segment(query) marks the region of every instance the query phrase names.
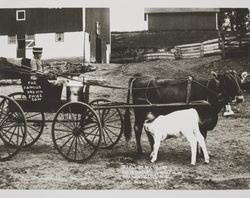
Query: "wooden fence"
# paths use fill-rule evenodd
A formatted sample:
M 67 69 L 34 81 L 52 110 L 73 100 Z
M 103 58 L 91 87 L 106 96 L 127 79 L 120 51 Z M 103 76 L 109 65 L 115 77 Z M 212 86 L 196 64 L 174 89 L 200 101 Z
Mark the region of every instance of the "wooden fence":
M 225 34 L 227 33 L 220 34 L 219 38 L 206 41 L 201 43 L 197 43 L 182 45 L 178 45 L 169 51 L 165 49 L 159 49 L 155 50 L 151 49 L 139 49 L 140 53 L 135 53 L 135 55 L 127 57 L 112 57 L 111 60 L 113 62 L 136 62 L 153 60 L 172 59 L 177 59 L 175 60 L 181 59 L 198 58 L 211 55 L 220 55 L 225 56 L 227 50 L 235 48 L 239 48 L 250 44 L 250 32 L 243 35 L 237 35 L 231 33 Z
M 175 57 L 177 59 L 196 58 L 203 57 L 207 55 L 221 54 L 221 49 L 219 49 L 219 46 L 218 39 L 212 39 L 214 40 L 210 40 L 200 43 L 196 43 L 192 44 L 182 45 L 175 46 L 175 53 L 174 51 Z
M 246 46 L 249 46 L 250 44 L 250 32 L 243 33 L 235 32 L 220 31 L 219 34 L 219 45 L 222 50 L 223 57 L 225 57 L 227 53 L 231 53 L 229 52 L 235 49 L 241 49 Z

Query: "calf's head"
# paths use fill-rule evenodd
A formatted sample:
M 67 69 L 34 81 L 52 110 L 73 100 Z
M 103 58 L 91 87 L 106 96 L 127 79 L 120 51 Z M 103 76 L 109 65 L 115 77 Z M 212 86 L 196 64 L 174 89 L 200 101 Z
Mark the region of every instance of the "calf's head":
M 248 72 L 244 72 L 240 75 L 239 75 L 234 71 L 231 70 L 227 71 L 223 74 L 218 74 L 215 72 L 211 72 L 219 83 L 219 91 L 221 94 L 221 95 L 226 102 L 232 102 L 230 101 L 237 102 L 243 102 L 244 100 L 243 92 L 241 88 L 248 74 L 246 73 Z

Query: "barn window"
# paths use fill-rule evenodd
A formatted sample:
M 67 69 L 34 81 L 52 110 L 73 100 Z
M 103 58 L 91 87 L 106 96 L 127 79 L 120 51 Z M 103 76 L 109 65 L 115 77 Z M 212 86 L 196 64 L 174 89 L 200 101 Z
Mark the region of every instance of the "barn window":
M 16 44 L 16 35 L 9 35 L 8 38 L 8 44 Z
M 26 11 L 24 10 L 17 10 L 16 13 L 16 20 L 19 21 L 25 21 L 26 19 Z
M 26 40 L 35 40 L 35 35 L 33 34 L 26 34 L 25 37 Z
M 64 33 L 56 33 L 56 36 L 55 41 L 58 42 L 64 42 Z

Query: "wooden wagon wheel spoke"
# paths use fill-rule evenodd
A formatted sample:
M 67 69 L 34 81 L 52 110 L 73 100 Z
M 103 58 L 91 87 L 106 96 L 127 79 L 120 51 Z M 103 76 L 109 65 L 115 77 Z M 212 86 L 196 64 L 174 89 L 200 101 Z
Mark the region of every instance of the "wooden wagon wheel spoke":
M 84 144 L 86 144 L 86 143 L 82 138 L 81 136 L 77 137 L 79 138 L 79 142 L 81 153 L 81 155 L 83 158 L 84 159 L 86 155 L 85 154 L 83 148 Z
M 106 130 L 106 128 L 102 129 L 104 130 L 111 143 L 115 143 L 112 141 L 112 139 L 109 134 Z
M 95 133 L 96 129 L 97 131 L 99 127 L 95 125 L 93 125 L 90 127 L 83 128 L 82 132 L 83 131 L 82 133 L 85 134 L 93 134 L 94 131 Z
M 19 136 L 19 128 L 15 127 L 15 129 L 13 130 L 13 132 L 10 137 L 9 140 L 11 141 L 13 137 L 14 133 L 16 130 L 17 128 L 18 136 L 17 137 Z M 17 139 L 18 139 L 18 138 Z M 18 143 L 17 143 L 18 144 Z
M 106 116 L 108 115 L 111 110 L 112 109 L 104 109 L 103 112 L 102 116 L 102 120 L 106 121 L 105 120 Z
M 21 127 L 22 134 L 23 136 L 26 135 L 27 137 L 27 131 L 24 131 L 24 126 Z M 26 125 L 26 127 L 27 127 L 27 126 Z
M 79 114 L 77 112 L 76 114 L 75 127 L 79 127 L 80 125 Z
M 30 116 L 26 116 L 27 121 L 29 120 L 27 119 L 34 117 L 38 115 L 40 115 L 40 113 L 38 113 Z M 28 115 L 30 113 L 25 114 Z
M 66 119 L 68 124 L 72 127 L 73 130 L 75 127 L 73 120 L 71 120 L 69 114 L 70 116 L 70 113 L 66 113 L 67 116 L 65 116 L 65 120 Z
M 66 112 L 62 112 L 64 117 L 64 121 L 67 121 L 68 125 L 68 129 L 69 127 L 72 131 L 74 129 L 74 125 L 72 125 L 72 123 L 68 120 L 70 119 L 66 117 L 67 113 Z
M 92 112 L 87 109 L 82 115 L 82 119 L 87 118 L 85 117 L 90 116 L 88 115 Z
M 74 137 L 72 134 L 71 137 L 59 148 L 61 149 Z
M 17 127 L 15 127 L 13 131 L 3 129 L 1 130 L 5 132 L 6 133 L 2 133 L 2 134 L 7 136 L 8 138 L 7 134 L 11 134 L 11 137 L 13 135 Z
M 2 126 L 8 124 L 13 124 L 13 121 L 9 119 L 8 120 L 8 115 L 7 115 L 0 124 L 0 126 Z
M 14 124 L 16 125 L 6 125 L 8 126 L 4 125 L 6 126 L 1 126 L 2 129 L 8 128 L 17 127 L 21 125 L 18 124 Z M 21 127 L 22 126 L 23 126 L 22 124 Z
M 87 143 L 87 141 L 83 138 L 82 137 L 82 136 L 77 137 L 82 141 L 83 145 Z
M 20 132 L 18 127 L 17 131 L 18 135 L 17 142 L 17 146 L 19 142 L 19 132 Z M 25 143 L 24 142 L 24 144 L 25 144 Z
M 76 136 L 75 139 L 75 161 L 77 158 L 77 150 L 78 152 L 77 146 L 77 142 L 78 138 Z
M 56 140 L 59 140 L 67 137 L 72 135 L 73 134 L 69 134 L 56 138 Z
M 39 130 L 35 128 L 30 125 L 26 126 L 29 128 L 30 128 L 38 133 L 40 133 L 40 131 Z M 28 133 L 30 134 L 29 131 Z
M 54 130 L 57 131 L 68 133 L 70 133 L 71 135 L 72 131 L 70 131 L 62 129 L 55 128 Z
M 91 124 L 93 125 L 88 126 L 90 125 L 87 125 L 82 128 L 84 131 L 91 128 L 95 127 L 99 127 L 95 125 L 97 124 L 93 123 Z
M 11 138 L 6 135 L 6 132 L 5 134 L 3 133 L 1 134 L 5 137 L 6 137 L 5 141 L 6 141 L 6 139 L 12 143 L 14 146 L 15 144 L 11 139 Z M 6 143 L 7 142 L 5 142 L 5 143 Z M 17 145 L 18 145 L 18 144 L 17 143 Z
M 61 121 L 58 120 L 56 121 L 65 127 L 72 131 L 74 129 L 72 128 L 71 128 L 65 124 Z
M 98 137 L 97 133 L 94 135 L 92 135 L 93 137 L 91 141 L 94 142 L 95 138 Z M 97 127 L 95 131 L 94 129 L 94 132 L 98 132 L 98 131 Z
M 1 130 L 5 132 L 6 133 L 1 133 L 4 134 L 6 135 L 8 133 L 9 134 L 13 134 L 8 130 L 9 131 L 2 129 L 1 128 L 0 132 Z M 15 136 L 20 137 L 24 137 L 20 135 L 18 135 L 20 134 L 15 134 Z
M 117 137 L 120 135 L 115 133 L 111 130 L 109 130 L 109 134 L 110 133 L 116 136 Z M 108 127 L 103 128 L 106 130 L 107 129 L 108 131 Z
M 104 128 L 110 132 L 110 133 L 114 134 L 116 134 L 112 131 L 107 127 Z
M 105 129 L 103 127 L 103 134 L 102 135 L 104 144 L 107 145 L 105 134 Z
M 31 134 L 27 131 L 27 137 L 29 137 L 34 141 L 35 140 Z M 29 127 L 29 126 L 28 125 L 28 127 Z
M 1 101 L 0 108 L 1 106 L 0 112 L 3 112 L 4 102 L 6 101 Z
M 106 122 L 106 121 L 113 117 L 117 112 L 115 110 L 114 113 L 113 113 L 107 118 L 105 119 L 104 117 L 105 124 Z
M 120 129 L 120 127 L 115 126 L 107 124 L 106 123 L 106 127 L 117 128 L 115 129 Z
M 115 119 L 113 120 L 105 121 L 105 123 L 111 123 L 120 121 L 120 119 Z
M 69 113 L 71 117 L 71 121 L 73 122 L 71 122 L 73 125 L 73 127 L 76 127 L 75 123 L 74 120 L 75 122 L 73 115 L 72 114 L 72 110 L 73 109 L 69 108 Z M 69 116 L 68 115 L 68 117 L 69 117 Z
M 72 147 L 75 140 L 75 136 L 73 136 L 73 139 L 67 153 L 66 156 L 68 156 Z
M 7 118 L 9 114 L 4 114 L 4 117 L 1 119 L 4 121 L 0 122 L 0 125 L 2 125 L 6 123 L 6 122 L 10 122 L 11 123 L 8 119 L 6 121 L 6 117 Z

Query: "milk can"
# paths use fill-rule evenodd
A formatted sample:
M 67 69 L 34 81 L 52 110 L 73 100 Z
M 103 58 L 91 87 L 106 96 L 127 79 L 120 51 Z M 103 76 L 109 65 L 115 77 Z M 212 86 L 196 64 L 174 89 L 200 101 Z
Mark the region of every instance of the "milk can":
M 70 80 L 66 85 L 66 95 L 67 101 L 72 102 L 83 101 L 84 99 L 84 87 L 82 83 L 83 82 Z

